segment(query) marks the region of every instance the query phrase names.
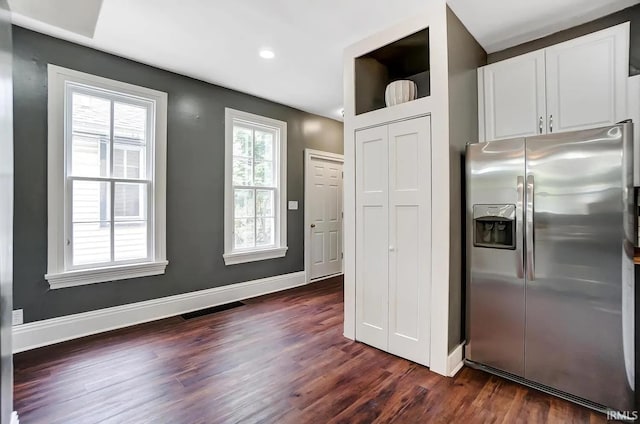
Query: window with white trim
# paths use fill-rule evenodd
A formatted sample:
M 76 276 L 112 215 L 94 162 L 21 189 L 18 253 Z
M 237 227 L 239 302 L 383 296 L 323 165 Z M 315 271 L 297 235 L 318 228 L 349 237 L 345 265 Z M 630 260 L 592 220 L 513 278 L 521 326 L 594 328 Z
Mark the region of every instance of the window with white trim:
M 167 264 L 165 250 L 166 120 L 167 94 L 157 91 L 49 65 L 49 127 L 48 160 L 49 258 L 47 279 L 52 288 L 57 288 L 144 276 L 162 274 Z
M 286 131 L 287 127 L 285 122 L 227 108 L 225 126 L 225 247 L 224 260 L 227 265 L 282 257 L 286 255 Z

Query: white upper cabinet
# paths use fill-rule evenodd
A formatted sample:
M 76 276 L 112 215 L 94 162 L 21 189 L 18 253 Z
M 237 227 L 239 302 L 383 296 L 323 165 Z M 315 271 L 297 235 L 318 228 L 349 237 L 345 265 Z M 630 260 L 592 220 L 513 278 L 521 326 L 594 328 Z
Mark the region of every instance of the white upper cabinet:
M 544 119 L 546 115 L 545 100 L 545 63 L 543 51 L 537 51 L 480 68 L 479 73 L 479 87 L 484 90 L 484 132 L 486 140 L 504 139 L 529 136 L 544 133 Z M 479 98 L 482 103 L 481 94 Z
M 482 67 L 478 69 L 479 87 L 480 141 L 511 138 L 600 127 L 626 119 L 626 88 L 628 72 L 629 22 L 612 27 L 541 50 Z
M 627 23 L 550 47 L 546 49 L 548 131 L 553 132 L 561 132 L 578 130 L 614 124 L 626 118 L 626 84 L 628 76 L 628 59 L 629 27 Z

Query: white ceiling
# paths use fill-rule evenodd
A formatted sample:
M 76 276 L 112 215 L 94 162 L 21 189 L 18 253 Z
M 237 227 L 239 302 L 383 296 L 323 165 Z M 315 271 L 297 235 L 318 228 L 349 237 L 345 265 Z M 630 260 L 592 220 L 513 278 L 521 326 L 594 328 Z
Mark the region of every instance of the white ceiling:
M 87 37 L 93 37 L 96 24 L 99 16 L 102 0 L 62 0 L 62 2 L 53 1 L 31 0 L 21 0 L 17 1 L 9 0 L 11 10 L 15 13 L 26 16 Z M 69 9 L 75 13 L 68 13 Z
M 481 0 L 447 0 L 450 7 L 487 52 L 491 53 L 548 35 L 601 17 L 631 6 L 640 2 L 640 0 Z
M 345 47 L 377 31 L 423 10 L 425 0 L 199 0 L 84 0 L 8 0 L 14 12 L 14 23 L 38 31 L 182 74 L 251 94 L 317 114 L 338 119 L 342 101 L 342 52 Z M 635 0 L 449 0 L 450 6 L 489 53 L 591 20 L 639 2 Z M 276 55 L 275 60 L 260 59 L 258 52 L 263 48 L 272 48 Z M 95 20 L 91 12 L 99 9 L 102 4 L 92 39 L 88 28 Z

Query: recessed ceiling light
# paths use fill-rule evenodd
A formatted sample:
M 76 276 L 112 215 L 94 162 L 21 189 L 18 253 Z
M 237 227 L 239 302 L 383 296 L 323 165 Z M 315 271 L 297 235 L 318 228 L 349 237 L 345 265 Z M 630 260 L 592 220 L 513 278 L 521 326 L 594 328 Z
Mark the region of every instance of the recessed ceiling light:
M 267 49 L 264 49 L 259 52 L 260 57 L 264 58 L 265 59 L 272 59 L 275 57 L 275 53 L 271 50 Z

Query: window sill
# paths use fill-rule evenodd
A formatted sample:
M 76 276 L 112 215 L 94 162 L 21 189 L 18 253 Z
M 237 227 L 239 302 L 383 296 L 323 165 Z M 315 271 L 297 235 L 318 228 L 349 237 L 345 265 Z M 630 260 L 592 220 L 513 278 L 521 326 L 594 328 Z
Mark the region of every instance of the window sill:
M 284 257 L 288 249 L 287 247 L 281 247 L 277 248 L 273 248 L 261 250 L 256 250 L 244 252 L 225 253 L 223 256 L 226 266 L 231 265 L 244 263 L 264 260 Z
M 52 274 L 46 274 L 45 278 L 49 283 L 50 289 L 58 289 L 104 282 L 121 280 L 141 277 L 164 274 L 168 261 L 162 261 L 122 265 L 84 270 L 70 271 Z

